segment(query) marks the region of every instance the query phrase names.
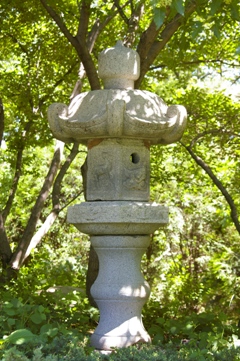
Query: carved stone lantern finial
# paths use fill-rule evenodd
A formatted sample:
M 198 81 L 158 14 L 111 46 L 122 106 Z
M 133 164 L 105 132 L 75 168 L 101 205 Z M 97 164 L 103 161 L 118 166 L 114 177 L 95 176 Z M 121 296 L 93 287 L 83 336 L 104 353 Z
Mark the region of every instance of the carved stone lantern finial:
M 160 97 L 147 91 L 134 90 L 134 82 L 139 76 L 140 61 L 138 53 L 123 46 L 122 42 L 117 42 L 116 46 L 99 53 L 99 74 L 104 84 L 104 89 L 78 94 L 68 106 L 58 103 L 50 105 L 48 112 L 49 123 L 54 136 L 65 142 L 77 141 L 88 146 L 86 193 L 86 202 L 68 208 L 68 222 L 73 224 L 82 232 L 90 235 L 90 240 L 99 257 L 99 274 L 91 289 L 91 293 L 100 309 L 100 322 L 91 338 L 92 345 L 97 349 L 110 350 L 114 347 L 125 347 L 140 341 L 149 342 L 150 338 L 142 323 L 141 314 L 142 308 L 151 291 L 140 270 L 141 258 L 150 241 L 150 234 L 160 227 L 168 223 L 168 208 L 149 201 L 150 165 L 150 145 L 155 144 L 170 144 L 180 139 L 186 126 L 186 111 L 183 106 L 173 105 L 168 107 Z
M 122 41 L 117 41 L 115 47 L 103 51 L 99 54 L 98 63 L 98 72 L 99 76 L 103 81 L 104 85 L 104 89 L 134 89 L 134 81 L 138 79 L 140 74 L 140 58 L 137 52 L 124 46 Z

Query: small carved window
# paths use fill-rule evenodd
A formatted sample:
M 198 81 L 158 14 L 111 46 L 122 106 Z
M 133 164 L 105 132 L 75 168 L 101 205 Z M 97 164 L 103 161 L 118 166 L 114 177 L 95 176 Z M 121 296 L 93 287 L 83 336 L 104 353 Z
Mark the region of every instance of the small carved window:
M 135 164 L 139 163 L 140 159 L 140 158 L 139 154 L 135 153 L 132 153 L 130 156 L 130 158 L 131 162 Z

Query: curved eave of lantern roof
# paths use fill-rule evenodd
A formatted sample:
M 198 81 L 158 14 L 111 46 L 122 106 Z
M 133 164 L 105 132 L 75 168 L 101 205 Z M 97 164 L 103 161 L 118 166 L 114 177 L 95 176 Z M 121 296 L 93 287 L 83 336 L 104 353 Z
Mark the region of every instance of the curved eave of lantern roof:
M 103 89 L 80 94 L 73 99 L 69 106 L 61 103 L 55 103 L 50 106 L 48 110 L 48 120 L 53 134 L 56 138 L 66 142 L 72 142 L 76 141 L 80 143 L 86 144 L 89 139 L 100 138 L 110 138 L 141 139 L 149 141 L 152 144 L 169 144 L 175 142 L 180 139 L 186 126 L 187 118 L 187 114 L 185 108 L 179 105 L 172 105 L 168 107 L 162 99 L 156 95 L 147 91 L 128 89 Z

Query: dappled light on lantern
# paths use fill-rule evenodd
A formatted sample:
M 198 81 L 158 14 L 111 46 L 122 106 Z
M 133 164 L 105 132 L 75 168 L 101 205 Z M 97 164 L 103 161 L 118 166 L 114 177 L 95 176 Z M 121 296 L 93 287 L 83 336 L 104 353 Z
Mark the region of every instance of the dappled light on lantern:
M 50 105 L 48 112 L 50 126 L 55 137 L 65 142 L 79 142 L 88 145 L 86 171 L 85 202 L 68 208 L 68 222 L 74 224 L 81 232 L 89 234 L 91 243 L 97 253 L 99 261 L 99 274 L 91 289 L 91 293 L 100 311 L 99 323 L 91 338 L 92 346 L 100 350 L 110 350 L 115 347 L 125 347 L 140 342 L 150 342 L 150 338 L 143 325 L 141 315 L 142 309 L 150 294 L 150 289 L 141 272 L 141 259 L 149 244 L 151 234 L 160 227 L 168 224 L 168 208 L 149 201 L 150 165 L 150 145 L 155 144 L 170 144 L 180 139 L 186 126 L 186 109 L 179 105 L 172 105 L 168 107 L 160 97 L 147 91 L 134 90 L 134 83 L 139 77 L 140 62 L 138 53 L 124 46 L 119 40 L 115 47 L 105 50 L 99 56 L 99 76 L 103 79 L 104 89 L 76 95 L 69 106 L 59 103 Z

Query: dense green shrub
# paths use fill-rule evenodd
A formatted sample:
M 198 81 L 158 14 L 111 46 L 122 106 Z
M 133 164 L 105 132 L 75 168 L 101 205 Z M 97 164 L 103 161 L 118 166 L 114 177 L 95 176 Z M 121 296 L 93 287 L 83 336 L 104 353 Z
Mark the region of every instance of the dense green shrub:
M 30 341 L 23 344 L 13 346 L 5 344 L 5 348 L 2 352 L 1 361 L 236 361 L 240 360 L 240 349 L 236 348 L 226 348 L 218 352 L 209 351 L 206 348 L 194 347 L 191 344 L 178 346 L 172 344 L 164 345 L 141 345 L 141 344 L 126 348 L 115 350 L 110 354 L 106 355 L 94 350 L 88 346 L 86 339 L 80 341 L 78 337 L 66 336 L 57 337 L 50 343 L 39 343 L 35 340 Z
M 43 335 L 50 340 L 60 332 L 70 332 L 74 330 L 87 334 L 89 330 L 95 327 L 98 316 L 98 310 L 90 306 L 85 291 L 85 283 L 87 262 L 86 257 L 86 252 L 84 248 L 84 239 L 82 239 L 82 252 L 78 251 L 76 246 L 77 240 L 72 239 L 64 240 L 63 236 L 62 245 L 57 247 L 54 251 L 46 244 L 39 249 L 39 251 L 34 253 L 28 265 L 22 267 L 16 280 L 12 280 L 10 284 L 0 285 L 0 339 L 11 334 L 17 330 L 26 329 L 30 330 L 34 334 Z M 71 241 L 70 245 L 67 241 Z

